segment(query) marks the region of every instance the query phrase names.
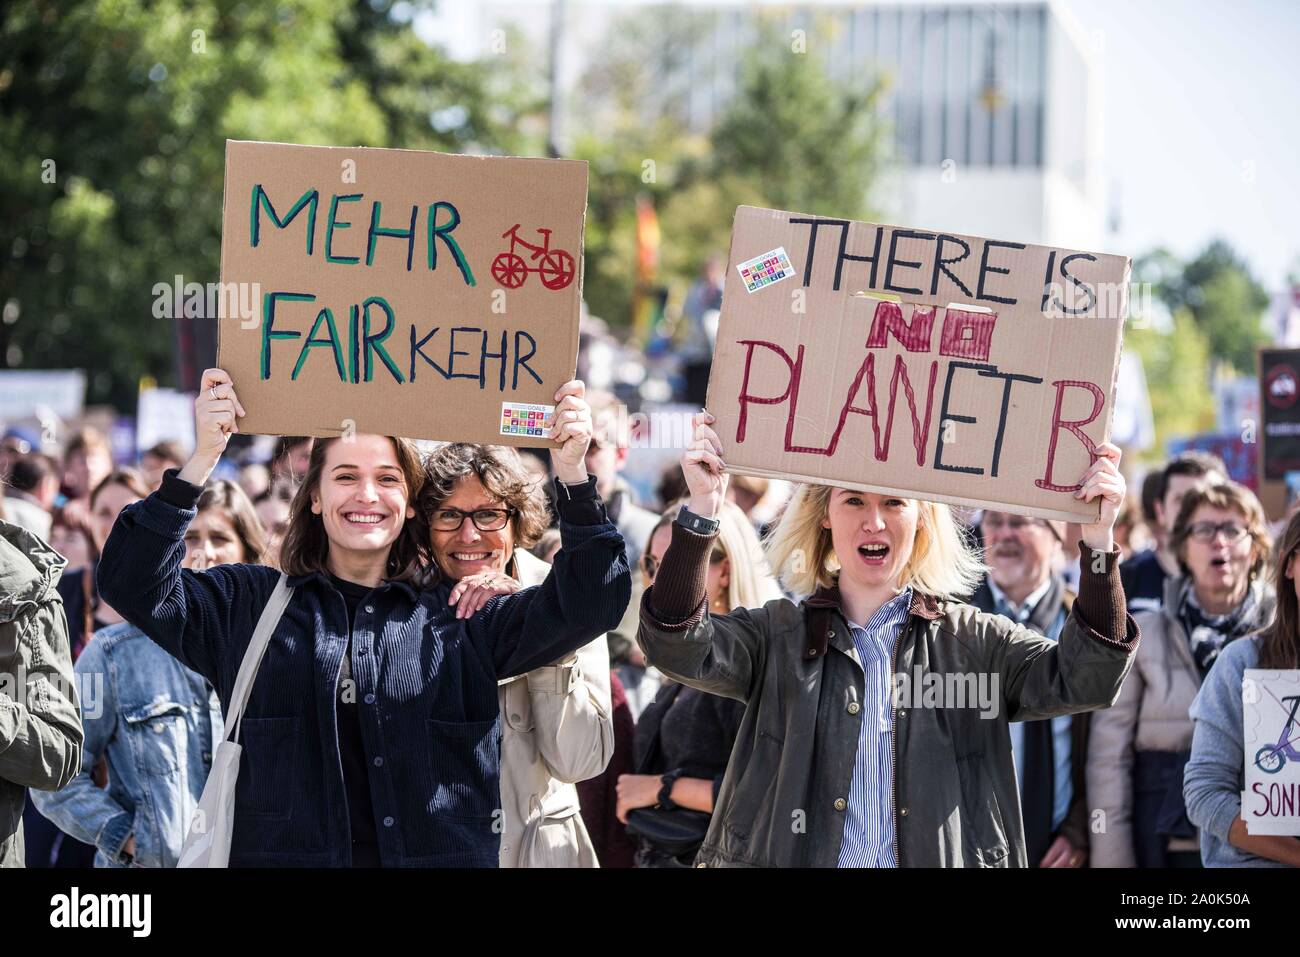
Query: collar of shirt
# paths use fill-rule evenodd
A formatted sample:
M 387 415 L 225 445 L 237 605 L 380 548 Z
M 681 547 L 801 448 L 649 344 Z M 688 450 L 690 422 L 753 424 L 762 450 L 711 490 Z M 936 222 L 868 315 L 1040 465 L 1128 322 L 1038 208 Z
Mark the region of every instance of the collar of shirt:
M 860 624 L 845 617 L 852 628 L 870 632 L 887 623 L 892 623 L 899 626 L 905 621 L 912 602 L 912 590 L 910 586 L 882 605 L 865 624 Z
M 1026 598 L 1025 602 L 1017 607 L 996 584 L 991 576 L 987 579 L 988 585 L 996 606 L 1009 609 L 1012 613 L 1011 617 L 1018 622 L 1023 623 L 1046 594 L 1051 584 L 1050 574 L 1039 587 Z

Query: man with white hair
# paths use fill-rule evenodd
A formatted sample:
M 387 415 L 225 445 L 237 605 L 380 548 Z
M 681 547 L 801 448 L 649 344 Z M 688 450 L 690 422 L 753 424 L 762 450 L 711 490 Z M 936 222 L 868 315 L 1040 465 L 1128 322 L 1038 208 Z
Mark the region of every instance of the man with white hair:
M 1087 858 L 1087 816 L 1084 781 L 1087 747 L 1088 713 L 1045 720 L 1019 722 L 1009 725 L 1020 791 L 1028 861 L 1036 867 L 1082 867 Z M 984 559 L 990 570 L 969 601 L 981 610 L 1007 617 L 1052 640 L 1058 640 L 1074 598 L 1060 573 L 1064 558 L 1065 523 L 985 510 L 979 524 L 984 543 Z

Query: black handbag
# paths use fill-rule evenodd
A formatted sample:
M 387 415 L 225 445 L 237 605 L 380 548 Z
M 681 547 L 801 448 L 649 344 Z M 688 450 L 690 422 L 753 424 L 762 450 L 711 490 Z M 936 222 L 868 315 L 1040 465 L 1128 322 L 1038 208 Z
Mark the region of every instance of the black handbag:
M 629 834 L 638 839 L 656 855 L 665 855 L 677 858 L 695 854 L 705 839 L 711 819 L 710 813 L 679 807 L 672 809 L 655 806 L 634 809 L 628 812 L 626 829 Z M 660 759 L 659 739 L 661 725 L 660 721 L 635 771 L 640 774 L 654 774 L 652 768 Z M 683 688 L 679 683 L 672 690 L 663 704 L 665 712 Z
M 683 808 L 670 810 L 660 807 L 637 808 L 627 813 L 627 832 L 650 844 L 657 851 L 675 857 L 696 853 L 703 842 L 711 820 L 710 813 Z

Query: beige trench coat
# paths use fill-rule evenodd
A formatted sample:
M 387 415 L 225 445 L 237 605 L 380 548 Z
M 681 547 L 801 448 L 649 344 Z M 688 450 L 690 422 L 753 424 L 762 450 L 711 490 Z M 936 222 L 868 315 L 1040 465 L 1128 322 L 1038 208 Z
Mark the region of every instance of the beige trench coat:
M 501 714 L 501 768 L 502 830 L 499 862 L 501 867 L 598 867 L 597 858 L 581 817 L 575 783 L 602 774 L 612 757 L 614 745 L 607 641 L 604 634 L 561 662 L 500 682 L 498 692 Z M 525 587 L 542 583 L 551 567 L 522 548 L 514 550 L 515 576 Z

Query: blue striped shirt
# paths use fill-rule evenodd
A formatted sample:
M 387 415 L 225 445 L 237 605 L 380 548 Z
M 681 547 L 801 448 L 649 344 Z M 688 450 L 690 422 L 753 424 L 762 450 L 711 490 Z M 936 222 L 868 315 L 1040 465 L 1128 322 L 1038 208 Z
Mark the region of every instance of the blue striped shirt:
M 892 694 L 892 660 L 894 647 L 908 617 L 912 593 L 909 587 L 877 610 L 865 627 L 849 622 L 852 637 L 864 671 L 864 688 L 861 729 L 852 780 L 845 810 L 845 821 L 838 867 L 897 867 L 893 813 Z

